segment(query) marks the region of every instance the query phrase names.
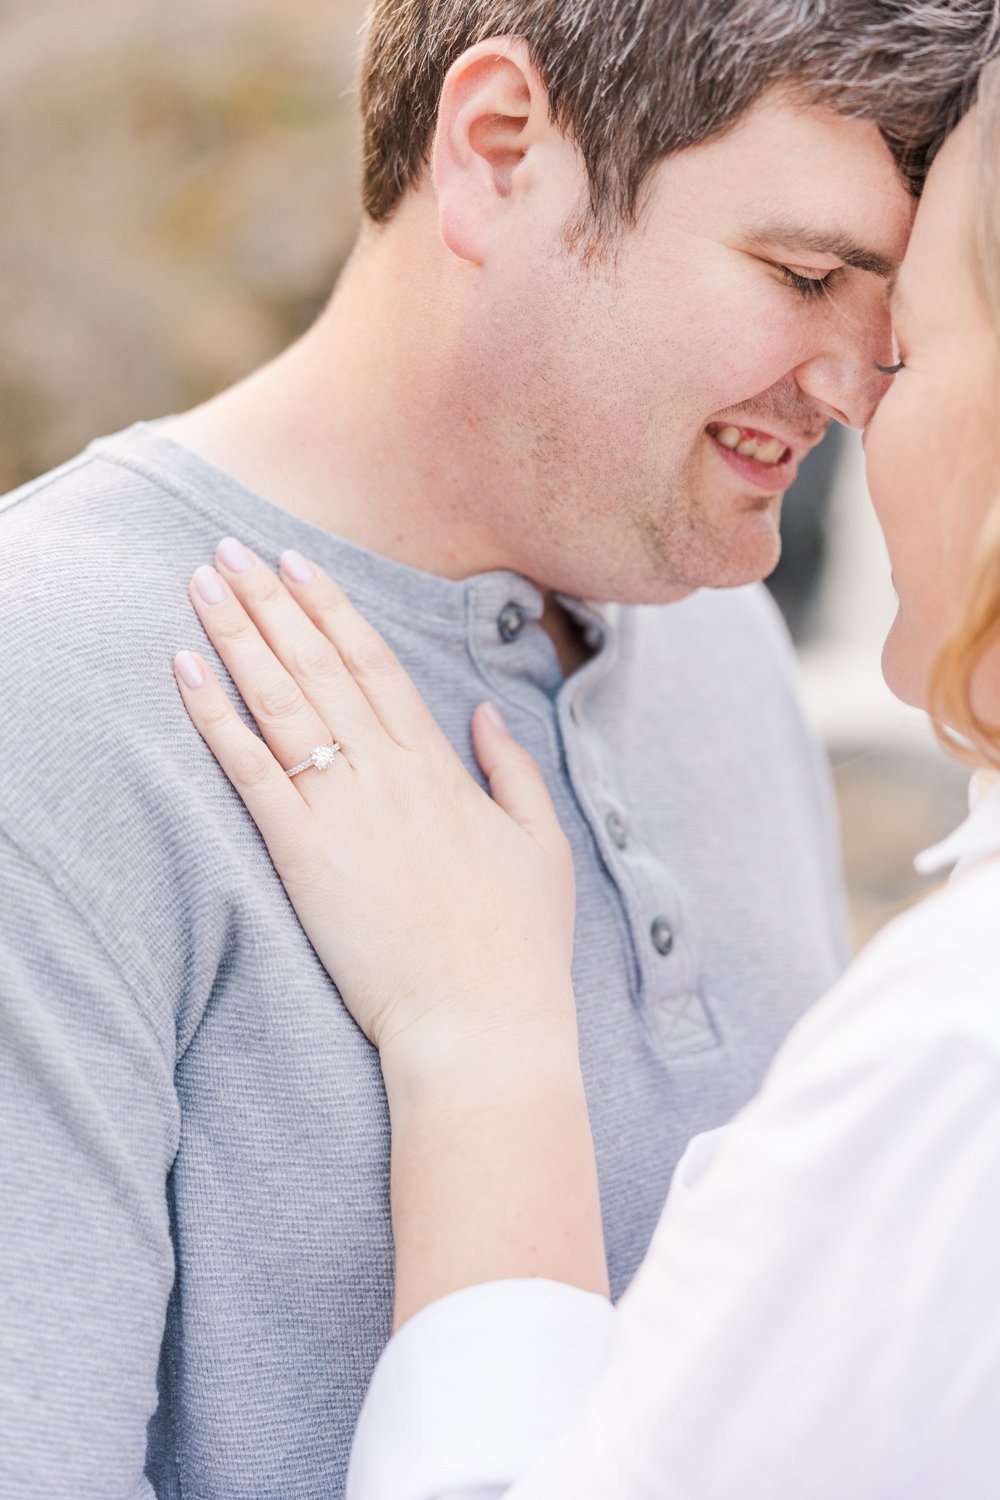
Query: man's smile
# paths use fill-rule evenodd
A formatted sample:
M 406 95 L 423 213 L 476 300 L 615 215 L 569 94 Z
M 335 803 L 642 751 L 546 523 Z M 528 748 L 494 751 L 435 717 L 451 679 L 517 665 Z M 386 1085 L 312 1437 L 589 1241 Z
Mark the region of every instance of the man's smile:
M 824 432 L 796 435 L 780 434 L 723 420 L 713 420 L 704 429 L 710 445 L 722 460 L 746 482 L 768 495 L 786 491 L 796 480 L 799 464 L 806 453 L 820 441 Z
M 705 430 L 711 448 L 743 481 L 762 493 L 771 495 L 783 492 L 794 482 L 798 469 L 798 461 L 792 449 L 780 439 L 756 430 L 723 423 L 711 423 Z
M 789 447 L 780 439 L 754 429 L 713 422 L 706 429 L 707 433 L 726 449 L 754 459 L 763 464 L 773 466 L 785 461 L 792 455 Z

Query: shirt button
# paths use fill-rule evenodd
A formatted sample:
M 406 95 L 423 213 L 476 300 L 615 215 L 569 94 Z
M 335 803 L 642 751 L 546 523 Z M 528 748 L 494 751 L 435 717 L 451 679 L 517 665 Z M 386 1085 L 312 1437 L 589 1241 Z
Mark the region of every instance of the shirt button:
M 661 916 L 655 919 L 651 926 L 651 936 L 653 944 L 659 954 L 663 956 L 669 955 L 674 945 L 674 937 L 671 927 L 665 918 Z
M 509 602 L 502 610 L 498 618 L 498 629 L 501 637 L 507 644 L 517 639 L 525 625 L 525 615 L 523 609 L 516 602 Z
M 626 826 L 620 815 L 616 811 L 612 811 L 607 815 L 606 824 L 608 833 L 612 841 L 618 849 L 624 850 L 628 842 L 628 834 Z

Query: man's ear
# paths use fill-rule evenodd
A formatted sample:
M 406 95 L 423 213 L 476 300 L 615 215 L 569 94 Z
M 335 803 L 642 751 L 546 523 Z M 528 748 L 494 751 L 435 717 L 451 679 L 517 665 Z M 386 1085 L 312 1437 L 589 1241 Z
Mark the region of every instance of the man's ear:
M 549 117 L 548 95 L 530 57 L 527 45 L 519 39 L 501 37 L 480 42 L 462 54 L 449 69 L 443 85 L 432 155 L 432 173 L 438 202 L 440 230 L 445 244 L 457 257 L 479 265 L 484 258 L 491 230 L 509 205 L 513 194 L 529 182 L 526 164 L 530 150 L 555 129 Z

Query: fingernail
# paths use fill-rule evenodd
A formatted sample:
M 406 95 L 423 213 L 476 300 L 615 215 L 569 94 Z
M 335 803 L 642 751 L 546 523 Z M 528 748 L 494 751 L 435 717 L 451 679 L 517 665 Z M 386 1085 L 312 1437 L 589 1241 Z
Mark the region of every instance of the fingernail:
M 505 731 L 508 729 L 505 719 L 500 709 L 494 703 L 487 701 L 484 705 L 484 710 L 486 714 L 496 726 Z
M 281 567 L 293 581 L 304 583 L 312 581 L 316 575 L 315 570 L 312 565 L 301 553 L 294 549 L 288 549 L 281 554 L 280 561 Z
M 205 681 L 204 673 L 196 657 L 189 651 L 182 651 L 175 656 L 174 663 L 175 668 L 188 688 L 196 689 L 201 687 Z
M 203 565 L 197 569 L 194 575 L 194 580 L 199 593 L 205 601 L 211 604 L 222 602 L 227 596 L 228 591 L 226 585 L 221 577 L 214 568 L 208 565 Z
M 217 555 L 224 565 L 232 571 L 239 572 L 247 571 L 255 566 L 256 559 L 238 540 L 232 537 L 226 537 L 218 544 Z

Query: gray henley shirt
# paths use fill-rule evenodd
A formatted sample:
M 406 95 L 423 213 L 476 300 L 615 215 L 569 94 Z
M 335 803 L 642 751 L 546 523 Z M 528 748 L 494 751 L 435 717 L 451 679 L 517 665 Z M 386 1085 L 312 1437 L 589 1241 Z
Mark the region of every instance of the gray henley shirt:
M 720 1125 L 750 1096 L 793 1020 L 834 980 L 844 956 L 844 923 L 828 773 L 800 715 L 790 643 L 762 587 L 700 593 L 669 607 L 618 607 L 563 600 L 586 628 L 593 656 L 564 681 L 532 582 L 502 570 L 451 582 L 374 555 L 284 511 L 142 423 L 0 501 L 0 1498 L 16 1500 L 339 1500 L 360 1399 L 390 1328 L 392 1254 L 388 1197 L 389 1128 L 377 1056 L 350 1018 L 297 921 L 254 824 L 187 716 L 170 670 L 173 653 L 189 645 L 215 659 L 187 597 L 188 578 L 227 532 L 246 540 L 271 566 L 289 545 L 319 560 L 388 637 L 471 770 L 470 714 L 489 696 L 540 764 L 575 853 L 579 893 L 575 969 L 583 1066 L 596 1143 L 613 1294 L 622 1293 L 643 1254 L 680 1153 L 692 1134 Z

